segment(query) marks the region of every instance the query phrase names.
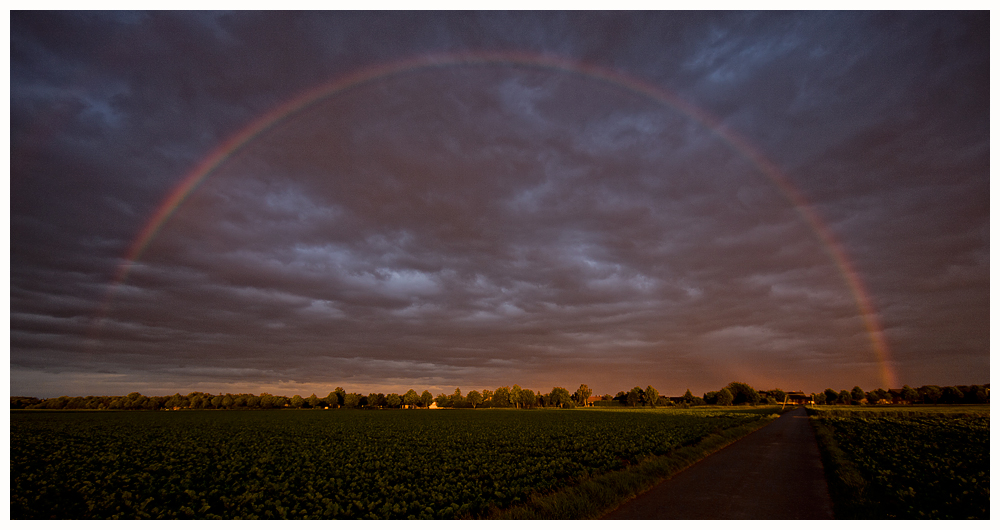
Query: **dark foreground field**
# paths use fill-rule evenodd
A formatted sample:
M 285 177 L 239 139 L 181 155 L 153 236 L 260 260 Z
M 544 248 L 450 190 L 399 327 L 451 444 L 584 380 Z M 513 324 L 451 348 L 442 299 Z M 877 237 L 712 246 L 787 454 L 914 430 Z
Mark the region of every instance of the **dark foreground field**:
M 822 453 L 837 517 L 844 519 L 989 519 L 990 487 L 989 406 L 957 406 L 953 407 L 813 407 L 810 411 Z
M 712 438 L 723 444 L 725 434 L 763 425 L 773 408 L 745 408 L 740 411 L 613 410 L 279 411 L 77 412 L 11 412 L 11 519 L 161 518 L 471 518 L 506 515 L 509 508 L 544 504 L 544 495 L 595 482 L 589 478 L 615 476 L 649 465 L 649 457 L 683 452 Z

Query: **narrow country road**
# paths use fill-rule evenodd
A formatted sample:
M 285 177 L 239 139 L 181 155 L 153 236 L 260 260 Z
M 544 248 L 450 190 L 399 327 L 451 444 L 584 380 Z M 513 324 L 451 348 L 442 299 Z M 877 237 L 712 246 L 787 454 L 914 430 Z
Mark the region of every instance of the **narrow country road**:
M 690 467 L 608 514 L 606 519 L 833 519 L 833 512 L 817 444 L 805 410 L 801 407 L 783 415 L 768 425 Z

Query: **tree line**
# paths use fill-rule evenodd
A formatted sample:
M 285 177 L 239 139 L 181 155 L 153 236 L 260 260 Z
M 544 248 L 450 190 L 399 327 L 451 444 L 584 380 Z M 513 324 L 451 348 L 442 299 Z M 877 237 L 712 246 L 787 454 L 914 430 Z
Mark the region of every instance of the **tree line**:
M 348 408 L 354 409 L 415 408 L 445 407 L 454 408 L 506 408 L 569 407 L 585 404 L 592 393 L 587 385 L 583 385 L 575 392 L 571 393 L 564 388 L 557 387 L 545 394 L 515 385 L 500 387 L 494 390 L 471 391 L 465 396 L 458 387 L 451 395 L 442 393 L 435 397 L 427 389 L 418 394 L 413 388 L 402 394 L 363 393 L 347 392 L 340 386 L 323 398 L 313 394 L 308 397 L 297 395 L 290 397 L 268 394 L 217 394 L 194 392 L 184 395 L 177 393 L 171 396 L 146 396 L 136 392 L 123 396 L 96 396 L 76 397 L 64 396 L 46 399 L 18 396 L 11 397 L 11 409 L 83 409 L 106 410 L 253 409 L 273 409 L 284 408 L 307 409 Z
M 902 389 L 892 390 L 877 389 L 866 393 L 860 386 L 855 386 L 851 391 L 843 390 L 838 392 L 829 388 L 825 389 L 822 393 L 812 394 L 811 399 L 817 404 L 840 404 L 844 405 L 908 403 L 913 404 L 984 404 L 989 402 L 989 385 L 949 386 L 944 388 L 934 385 L 927 385 L 914 389 L 905 384 Z
M 590 405 L 601 407 L 648 407 L 717 405 L 722 406 L 740 405 L 777 404 L 784 402 L 787 393 L 779 389 L 759 391 L 744 382 L 733 382 L 717 391 L 706 392 L 702 397 L 693 396 L 689 388 L 683 396 L 671 398 L 662 395 L 651 385 L 644 388 L 638 386 L 614 395 L 605 394 L 591 401 L 592 390 L 584 383 L 575 392 L 556 386 L 547 394 L 513 385 L 494 389 L 472 390 L 465 394 L 457 387 L 453 393 L 434 396 L 427 390 L 419 394 L 413 388 L 403 394 L 393 393 L 349 393 L 339 386 L 323 398 L 313 394 L 308 397 L 297 395 L 290 397 L 267 394 L 214 394 L 199 392 L 166 396 L 145 396 L 137 392 L 122 396 L 61 397 L 44 399 L 16 396 L 11 398 L 11 409 L 175 410 L 184 409 L 324 409 L 329 408 L 374 409 L 429 408 L 433 405 L 440 408 L 568 408 Z M 857 385 L 851 391 L 830 389 L 808 396 L 814 404 L 845 404 L 849 405 L 903 403 L 944 404 L 972 404 L 989 402 L 989 385 L 953 386 L 942 388 L 931 384 L 916 389 L 906 386 L 898 390 L 875 389 L 867 393 Z

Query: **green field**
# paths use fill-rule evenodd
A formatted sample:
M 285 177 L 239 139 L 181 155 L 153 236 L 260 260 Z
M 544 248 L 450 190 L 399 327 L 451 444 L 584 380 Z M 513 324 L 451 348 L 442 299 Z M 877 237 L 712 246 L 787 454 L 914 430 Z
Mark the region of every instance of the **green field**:
M 914 519 L 989 519 L 989 408 L 972 406 L 933 410 L 928 408 L 892 407 L 901 410 L 855 409 L 855 413 L 820 410 L 813 418 L 827 469 L 838 518 L 879 519 L 895 518 Z
M 225 518 L 471 518 L 488 516 L 532 498 L 691 444 L 727 429 L 748 425 L 775 410 L 767 408 L 732 410 L 463 410 L 323 411 L 11 412 L 11 518 Z
M 809 413 L 818 416 L 863 416 L 867 417 L 882 416 L 908 417 L 932 415 L 940 417 L 952 417 L 989 416 L 989 404 L 971 404 L 967 405 L 877 405 L 873 406 L 823 405 L 808 405 Z

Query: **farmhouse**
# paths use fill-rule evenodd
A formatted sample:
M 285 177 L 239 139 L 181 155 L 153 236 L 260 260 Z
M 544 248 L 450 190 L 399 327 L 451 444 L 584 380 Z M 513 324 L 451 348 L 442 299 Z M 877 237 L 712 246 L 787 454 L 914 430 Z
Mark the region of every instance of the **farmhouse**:
M 811 404 L 811 400 L 808 395 L 801 391 L 795 391 L 793 392 L 786 392 L 786 399 L 788 404 L 801 405 Z

